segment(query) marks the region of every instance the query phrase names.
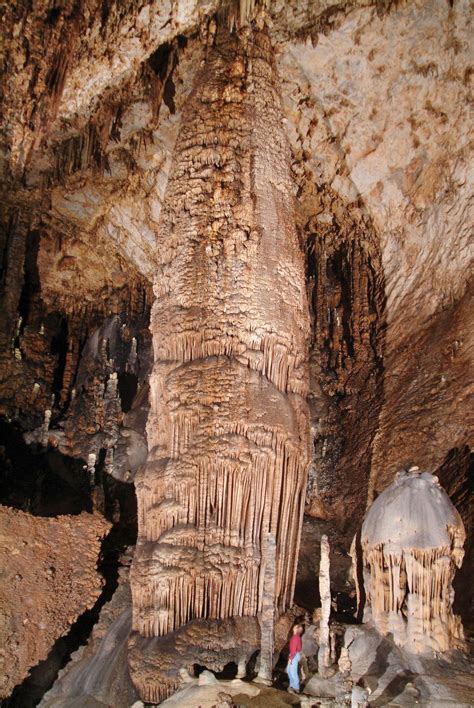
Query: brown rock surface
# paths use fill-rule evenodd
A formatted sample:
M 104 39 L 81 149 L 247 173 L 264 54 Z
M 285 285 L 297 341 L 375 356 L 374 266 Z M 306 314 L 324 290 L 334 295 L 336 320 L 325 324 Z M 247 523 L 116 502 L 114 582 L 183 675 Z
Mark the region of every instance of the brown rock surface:
M 347 547 L 369 501 L 391 482 L 403 465 L 411 461 L 434 472 L 454 449 L 472 448 L 473 415 L 472 396 L 473 327 L 470 285 L 472 277 L 472 180 L 469 173 L 469 94 L 471 82 L 470 19 L 466 2 L 452 8 L 441 1 L 419 5 L 393 6 L 385 13 L 371 7 L 355 8 L 345 15 L 334 11 L 334 23 L 314 42 L 288 42 L 279 57 L 284 111 L 293 156 L 292 167 L 298 188 L 297 213 L 301 229 L 308 235 L 308 277 L 313 298 L 314 342 L 311 358 L 311 402 L 315 452 L 309 479 L 307 511 L 317 522 L 304 524 L 302 542 L 305 559 L 322 533 L 330 533 L 333 548 Z M 344 587 L 348 556 L 334 578 L 339 588 Z M 464 484 L 469 484 L 469 474 L 462 464 L 457 471 Z M 301 578 L 307 574 L 307 565 L 301 568 Z
M 128 654 L 127 647 L 131 624 L 131 596 L 129 584 L 128 571 L 131 555 L 128 550 L 120 558 L 121 566 L 119 572 L 118 585 L 111 599 L 102 608 L 87 645 L 79 647 L 59 675 L 52 688 L 46 694 L 40 704 L 41 708 L 59 708 L 64 705 L 76 703 L 84 705 L 114 706 L 114 708 L 129 708 L 138 697 L 132 684 L 128 668 Z
M 77 516 L 65 516 L 53 518 L 41 518 L 5 507 L 0 507 L 0 564 L 2 571 L 0 590 L 1 624 L 0 628 L 1 668 L 0 698 L 7 697 L 15 685 L 24 679 L 31 667 L 46 657 L 56 639 L 63 635 L 81 614 L 93 606 L 101 591 L 102 580 L 97 570 L 101 541 L 111 527 L 103 518 L 84 513 Z

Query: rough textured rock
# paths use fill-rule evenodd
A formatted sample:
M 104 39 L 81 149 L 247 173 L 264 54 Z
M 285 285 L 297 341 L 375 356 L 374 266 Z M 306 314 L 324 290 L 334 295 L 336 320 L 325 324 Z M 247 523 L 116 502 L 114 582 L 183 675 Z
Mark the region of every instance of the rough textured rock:
M 308 384 L 307 343 L 309 328 L 302 252 L 297 239 L 285 140 L 281 128 L 278 88 L 270 40 L 265 32 L 247 30 L 233 35 L 221 27 L 185 110 L 157 241 L 160 266 L 155 279 L 155 300 L 151 316 L 155 361 L 150 381 L 151 406 L 147 425 L 149 457 L 137 480 L 139 535 L 132 573 L 134 628 L 145 636 L 161 636 L 197 617 L 255 616 L 261 609 L 264 568 L 261 559 L 262 537 L 271 532 L 276 538 L 276 606 L 281 613 L 292 603 L 309 453 L 309 417 L 305 399 Z
M 318 656 L 318 671 L 321 676 L 325 676 L 331 664 L 330 649 L 330 635 L 329 624 L 331 608 L 330 566 L 330 549 L 327 536 L 323 535 L 321 541 L 321 557 L 319 575 L 319 590 L 321 602 L 321 610 L 319 626 L 319 635 L 318 639 L 319 643 Z
M 331 147 L 324 145 L 325 153 L 312 151 L 305 162 L 317 177 L 317 167 L 345 203 L 361 200 L 377 233 L 384 274 L 387 324 L 384 349 L 384 401 L 372 464 L 371 483 L 378 491 L 392 478 L 406 455 L 430 459 L 430 465 L 440 464 L 446 445 L 453 447 L 466 439 L 470 427 L 456 417 L 468 414 L 468 379 L 450 372 L 449 394 L 444 391 L 445 383 L 434 366 L 425 367 L 419 357 L 442 358 L 445 347 L 439 337 L 441 328 L 462 357 L 473 359 L 467 322 L 464 317 L 464 337 L 460 337 L 450 311 L 462 303 L 470 277 L 472 257 L 468 244 L 473 205 L 468 175 L 467 118 L 470 69 L 468 55 L 469 20 L 466 24 L 463 2 L 452 8 L 440 1 L 426 6 L 401 8 L 379 18 L 371 7 L 357 10 L 329 37 L 321 37 L 317 47 L 297 45 L 288 50 L 304 71 L 315 105 L 317 126 L 308 128 L 315 147 L 322 131 L 337 144 L 333 159 L 324 160 Z M 418 433 L 416 449 L 409 438 L 393 439 L 403 425 L 402 407 L 415 414 L 418 422 L 410 429 Z M 456 407 L 455 431 L 433 440 L 430 424 L 441 414 L 445 423 L 449 422 Z M 440 397 L 438 413 L 432 411 L 432 402 Z M 421 372 L 410 386 L 415 369 Z M 412 369 L 402 377 L 398 370 Z M 338 52 L 327 50 L 336 43 Z M 416 382 L 417 396 L 411 394 Z M 444 319 L 444 328 L 436 325 Z
M 15 685 L 24 679 L 29 669 L 48 654 L 55 640 L 65 633 L 78 616 L 93 606 L 101 591 L 102 579 L 97 570 L 101 541 L 111 526 L 101 517 L 84 513 L 77 517 L 65 516 L 49 519 L 37 517 L 5 507 L 0 507 L 0 547 L 2 578 L 0 589 L 1 601 L 1 673 L 0 697 L 7 697 Z
M 433 2 L 428 5 L 392 5 L 388 12 L 377 12 L 374 7 L 354 8 L 347 14 L 334 11 L 332 26 L 311 41 L 286 43 L 279 59 L 284 111 L 293 155 L 293 170 L 298 188 L 298 219 L 309 240 L 308 272 L 315 305 L 315 344 L 312 354 L 311 408 L 316 447 L 308 494 L 308 522 L 303 526 L 302 549 L 306 557 L 323 532 L 331 534 L 331 547 L 347 547 L 368 502 L 392 481 L 397 471 L 409 461 L 434 472 L 454 449 L 472 448 L 472 300 L 469 289 L 473 260 L 468 244 L 473 207 L 469 173 L 468 96 L 472 79 L 468 47 L 471 23 L 466 3 Z M 335 569 L 334 579 L 340 589 L 345 585 L 348 558 Z M 326 273 L 313 255 L 317 243 L 329 266 Z M 355 248 L 361 267 L 354 269 L 351 262 Z M 458 474 L 468 483 L 467 471 Z M 312 284 L 319 282 L 319 295 Z
M 163 702 L 162 705 L 168 708 L 179 708 L 184 705 L 190 708 L 212 708 L 217 705 L 220 708 L 225 708 L 235 705 L 234 698 L 242 705 L 248 705 L 247 701 L 251 702 L 251 697 L 259 696 L 262 690 L 261 688 L 238 679 L 230 681 L 219 681 L 215 680 L 215 685 L 209 686 L 199 686 L 197 680 L 188 686 L 184 687 L 173 696 Z M 224 696 L 232 699 L 228 702 L 223 701 Z
M 394 644 L 390 637 L 382 637 L 373 627 L 353 626 L 346 629 L 345 642 L 352 666 L 352 677 L 356 684 L 370 689 L 370 703 L 389 705 L 393 704 L 411 706 L 417 703 L 441 708 L 446 705 L 467 706 L 471 704 L 474 687 L 472 660 L 458 652 L 450 653 L 435 657 L 418 656 L 414 658 L 413 654 L 408 654 Z
M 468 3 L 437 0 L 426 6 L 313 3 L 271 3 L 272 39 L 277 43 L 286 131 L 292 148 L 299 224 L 308 241 L 308 269 L 315 317 L 310 400 L 315 436 L 314 473 L 309 477 L 308 512 L 347 526 L 347 541 L 365 505 L 367 486 L 370 498 L 388 484 L 409 455 L 424 466 L 439 467 L 450 450 L 469 443 L 468 392 L 463 372 L 472 355 L 470 315 L 461 299 L 470 276 L 468 146 L 467 96 L 471 77 L 468 48 L 470 25 Z M 139 17 L 133 2 L 124 9 L 112 4 L 98 14 L 90 3 L 82 3 L 76 14 L 58 10 L 28 16 L 26 7 L 8 13 L 7 25 L 11 31 L 5 62 L 5 95 L 12 103 L 4 117 L 7 162 L 20 163 L 18 145 L 28 128 L 9 134 L 10 127 L 24 125 L 33 109 L 48 135 L 32 153 L 27 171 L 27 191 L 21 183 L 7 183 L 6 205 L 33 204 L 50 230 L 68 232 L 55 267 L 43 267 L 42 288 L 64 300 L 66 283 L 94 281 L 110 288 L 131 276 L 130 269 L 153 276 L 154 239 L 182 107 L 202 55 L 203 43 L 181 35 L 215 7 L 182 5 L 159 33 L 153 27 L 160 16 L 150 2 Z M 43 26 L 51 46 L 62 46 L 71 27 L 75 28 L 61 92 L 44 80 L 52 61 L 36 37 Z M 57 171 L 61 178 L 41 192 L 39 174 L 52 174 L 56 154 L 73 161 Z M 117 30 L 130 50 L 113 59 L 109 49 Z M 52 93 L 59 105 L 57 122 L 43 121 Z M 41 388 L 41 415 L 49 406 L 48 391 Z M 212 42 L 212 25 L 206 22 L 202 33 Z M 22 223 L 26 215 L 14 211 L 10 217 Z M 14 248 L 10 261 L 22 267 Z M 92 243 L 95 263 L 85 253 Z M 56 236 L 48 252 L 59 250 Z M 13 80 L 12 66 L 22 68 Z
M 272 684 L 273 668 L 275 662 L 274 651 L 274 642 L 276 611 L 276 543 L 273 535 L 268 534 L 262 545 L 262 561 L 265 567 L 262 595 L 262 610 L 259 616 L 261 646 L 259 659 L 260 665 L 257 680 L 268 685 Z
M 40 704 L 41 708 L 50 708 L 68 705 L 82 705 L 113 706 L 117 708 L 129 708 L 137 696 L 131 681 L 128 669 L 128 657 L 127 646 L 131 623 L 131 596 L 128 575 L 129 553 L 119 559 L 124 564 L 120 569 L 118 586 L 109 602 L 105 604 L 100 613 L 99 619 L 86 646 L 80 647 L 59 675 L 51 690 L 46 693 Z

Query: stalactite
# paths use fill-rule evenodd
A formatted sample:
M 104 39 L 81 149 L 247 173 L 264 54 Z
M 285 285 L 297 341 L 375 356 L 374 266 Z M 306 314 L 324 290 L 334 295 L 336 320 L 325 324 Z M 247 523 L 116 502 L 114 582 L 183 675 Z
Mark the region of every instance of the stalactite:
M 271 45 L 265 32 L 247 29 L 231 35 L 221 26 L 185 108 L 157 238 L 159 265 L 154 287 L 155 296 L 150 325 L 154 341 L 154 366 L 150 381 L 150 410 L 147 427 L 149 453 L 147 462 L 136 478 L 139 536 L 131 576 L 133 599 L 133 629 L 145 637 L 157 637 L 176 630 L 195 618 L 226 618 L 257 615 L 263 608 L 265 574 L 262 559 L 264 539 L 273 536 L 276 546 L 273 608 L 281 614 L 292 602 L 309 454 L 309 422 L 307 405 L 309 317 L 305 289 L 304 261 L 295 230 L 293 197 L 286 142 L 282 132 L 277 79 Z
M 327 185 L 313 196 L 321 203 L 320 209 L 332 216 L 327 224 L 309 218 L 305 226 L 308 231 L 307 260 L 311 291 L 311 306 L 313 317 L 313 336 L 311 350 L 310 398 L 321 408 L 314 443 L 314 459 L 318 461 L 318 474 L 310 473 L 307 498 L 307 514 L 331 521 L 349 542 L 362 517 L 370 475 L 370 452 L 382 403 L 384 320 L 384 290 L 379 239 L 370 218 L 357 208 L 350 207 Z M 352 506 L 345 503 L 348 498 L 356 500 Z

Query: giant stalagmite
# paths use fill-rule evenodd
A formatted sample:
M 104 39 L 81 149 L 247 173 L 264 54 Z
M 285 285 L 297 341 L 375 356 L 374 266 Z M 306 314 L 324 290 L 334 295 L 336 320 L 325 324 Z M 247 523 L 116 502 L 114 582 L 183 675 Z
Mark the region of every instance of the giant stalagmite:
M 247 28 L 231 33 L 221 25 L 203 67 L 199 70 L 182 117 L 157 240 L 159 266 L 154 281 L 155 300 L 151 317 L 155 361 L 150 381 L 151 404 L 147 427 L 149 451 L 147 462 L 137 479 L 139 535 L 132 573 L 133 629 L 145 637 L 161 636 L 197 618 L 221 618 L 256 615 L 262 608 L 263 580 L 262 541 L 269 532 L 276 540 L 275 609 L 281 614 L 292 602 L 309 456 L 309 422 L 307 405 L 309 320 L 305 286 L 304 259 L 295 228 L 293 187 L 290 176 L 288 147 L 284 133 L 273 50 L 266 31 Z

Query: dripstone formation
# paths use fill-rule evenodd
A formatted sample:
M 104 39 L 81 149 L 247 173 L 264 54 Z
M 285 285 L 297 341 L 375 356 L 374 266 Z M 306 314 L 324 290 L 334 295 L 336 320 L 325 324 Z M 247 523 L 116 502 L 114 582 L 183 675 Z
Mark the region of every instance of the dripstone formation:
M 464 555 L 463 547 L 466 536 L 462 519 L 435 477 L 416 468 L 407 472 L 401 472 L 396 479 L 377 499 L 368 511 L 362 527 L 361 540 L 363 556 L 364 580 L 367 602 L 364 619 L 372 622 L 382 634 L 392 633 L 396 643 L 413 652 L 421 653 L 431 649 L 442 652 L 454 647 L 462 647 L 464 637 L 460 618 L 453 613 L 454 593 L 452 583 L 457 568 L 461 566 Z
M 257 615 L 262 609 L 263 581 L 262 540 L 269 532 L 277 539 L 275 604 L 281 614 L 292 602 L 309 456 L 309 418 L 305 398 L 308 387 L 308 318 L 303 255 L 296 234 L 286 138 L 283 132 L 275 64 L 270 41 L 265 31 L 248 29 L 232 34 L 221 28 L 185 107 L 157 238 L 159 263 L 151 319 L 155 362 L 150 380 L 151 404 L 147 427 L 149 453 L 147 462 L 136 481 L 139 533 L 132 573 L 133 629 L 145 637 L 161 636 L 197 618 L 222 618 Z

